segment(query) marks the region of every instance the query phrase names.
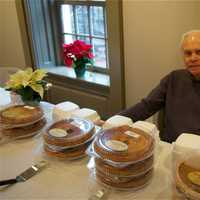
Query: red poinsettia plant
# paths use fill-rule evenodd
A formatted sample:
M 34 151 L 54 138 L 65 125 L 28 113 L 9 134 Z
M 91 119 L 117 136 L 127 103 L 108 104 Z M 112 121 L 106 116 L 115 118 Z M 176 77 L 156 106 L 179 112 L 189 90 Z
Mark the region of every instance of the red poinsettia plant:
M 74 67 L 74 68 L 83 66 L 84 68 L 86 64 L 92 64 L 93 62 L 93 57 L 94 57 L 91 51 L 93 45 L 87 44 L 83 41 L 79 40 L 75 40 L 73 43 L 67 44 L 63 44 L 63 51 L 64 61 L 66 65 L 66 66 L 70 67 Z

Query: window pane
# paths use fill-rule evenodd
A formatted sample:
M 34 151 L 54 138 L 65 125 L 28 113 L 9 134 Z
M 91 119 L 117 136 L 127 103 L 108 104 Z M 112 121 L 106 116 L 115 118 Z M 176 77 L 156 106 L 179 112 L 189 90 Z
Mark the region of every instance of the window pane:
M 73 12 L 73 7 L 70 5 L 62 5 L 61 8 L 62 25 L 62 26 L 64 34 L 65 33 L 75 33 L 74 21 Z
M 106 68 L 106 55 L 105 40 L 101 39 L 92 39 L 93 50 L 94 56 L 94 65 L 97 66 L 104 68 Z
M 65 34 L 64 37 L 64 43 L 68 44 L 74 42 L 72 41 L 76 40 L 75 36 L 71 35 L 69 35 Z
M 90 9 L 91 26 L 91 29 L 92 35 L 96 36 L 100 36 L 104 37 L 105 32 L 104 27 L 104 16 L 103 7 L 91 6 Z
M 79 36 L 78 35 L 78 39 L 84 41 L 88 44 L 90 44 L 90 40 L 89 37 Z
M 88 15 L 87 6 L 75 6 L 76 14 L 76 20 L 77 34 L 84 34 L 88 35 L 89 34 L 89 30 Z

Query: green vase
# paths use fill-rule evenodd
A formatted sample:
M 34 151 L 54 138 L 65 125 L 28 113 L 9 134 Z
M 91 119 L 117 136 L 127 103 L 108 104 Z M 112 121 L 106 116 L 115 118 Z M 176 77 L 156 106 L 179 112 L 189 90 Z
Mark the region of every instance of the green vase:
M 74 68 L 74 70 L 77 78 L 78 77 L 79 78 L 84 77 L 86 70 L 86 64 L 82 64 L 84 65 L 79 65 Z

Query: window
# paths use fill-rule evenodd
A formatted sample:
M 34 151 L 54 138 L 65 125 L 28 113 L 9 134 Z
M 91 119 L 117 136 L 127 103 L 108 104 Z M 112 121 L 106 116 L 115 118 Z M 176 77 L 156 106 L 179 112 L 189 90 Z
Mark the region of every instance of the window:
M 49 102 L 56 103 L 68 100 L 76 103 L 82 107 L 89 107 L 101 112 L 103 116 L 107 117 L 115 113 L 124 108 L 124 86 L 123 51 L 123 37 L 122 14 L 122 0 L 20 0 L 15 3 L 20 4 L 17 9 L 22 35 L 24 49 L 24 53 L 28 52 L 31 55 L 29 60 L 33 68 L 44 68 L 49 71 L 47 79 L 53 84 L 50 95 Z M 86 72 L 86 77 L 80 79 L 75 77 L 74 70 L 63 65 L 62 52 L 62 46 L 63 42 L 69 43 L 76 39 L 81 39 L 93 45 L 93 52 L 95 55 L 95 64 L 90 70 Z
M 61 2 L 63 1 L 57 1 L 58 13 L 61 26 L 59 28 L 59 32 L 61 35 L 61 39 L 60 43 L 70 43 L 78 39 L 83 40 L 87 43 L 91 44 L 93 48 L 94 59 L 94 63 L 93 70 L 104 73 L 108 72 L 107 51 L 107 37 L 105 19 L 106 15 L 105 14 L 105 2 L 101 1 L 70 1 L 72 2 L 67 1 Z

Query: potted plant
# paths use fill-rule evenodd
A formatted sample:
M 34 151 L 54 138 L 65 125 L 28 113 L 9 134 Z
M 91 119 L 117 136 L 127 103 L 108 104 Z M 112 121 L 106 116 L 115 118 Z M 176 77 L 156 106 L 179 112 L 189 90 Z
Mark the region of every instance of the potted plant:
M 47 72 L 46 71 L 42 69 L 38 69 L 34 71 L 33 72 L 32 68 L 26 68 L 28 69 L 18 71 L 14 74 L 11 75 L 9 80 L 6 84 L 6 90 L 12 91 L 12 92 L 17 94 L 21 96 L 22 101 L 26 104 L 33 105 L 31 106 L 38 105 L 39 103 L 43 98 L 45 90 L 46 90 L 52 85 L 43 79 L 47 76 Z
M 93 64 L 93 55 L 91 51 L 92 47 L 91 45 L 87 44 L 83 41 L 79 40 L 75 40 L 73 43 L 67 44 L 63 44 L 63 51 L 64 61 L 65 65 L 69 67 L 73 67 L 76 75 L 77 77 L 81 77 L 84 76 L 86 69 L 87 65 L 90 64 L 90 65 Z

